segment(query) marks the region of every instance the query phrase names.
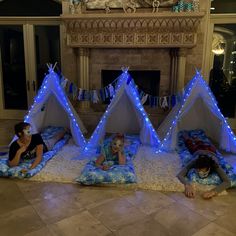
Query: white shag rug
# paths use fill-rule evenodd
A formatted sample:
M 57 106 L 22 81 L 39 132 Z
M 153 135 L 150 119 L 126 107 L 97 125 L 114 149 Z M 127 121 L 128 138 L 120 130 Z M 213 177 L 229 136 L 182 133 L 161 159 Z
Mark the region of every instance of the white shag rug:
M 156 153 L 151 147 L 141 146 L 138 151 L 134 160 L 134 165 L 137 177 L 137 184 L 119 185 L 114 185 L 121 188 L 140 189 L 151 190 L 168 191 L 183 191 L 184 187 L 179 181 L 176 177 L 181 168 L 180 158 L 177 153 Z M 85 165 L 89 161 L 86 159 L 81 159 L 77 158 L 81 153 L 81 149 L 74 145 L 72 140 L 70 140 L 67 145 L 65 145 L 61 151 L 49 161 L 42 171 L 30 179 L 31 181 L 50 182 L 75 183 L 75 178 L 79 176 L 81 172 Z M 211 189 L 215 186 L 205 186 L 196 184 L 195 186 L 199 192 L 206 191 Z
M 151 190 L 167 191 L 182 192 L 184 191 L 184 185 L 178 180 L 177 175 L 181 169 L 181 164 L 179 155 L 176 152 L 172 153 L 164 153 L 166 152 L 156 153 L 151 147 L 140 147 L 135 159 L 134 162 L 137 178 L 137 187 L 142 189 Z M 216 186 L 210 185 L 203 185 L 195 183 L 194 186 L 197 192 L 201 193 L 212 189 Z M 224 190 L 221 194 L 228 194 Z
M 181 164 L 180 163 L 180 159 L 176 153 L 156 153 L 151 147 L 141 146 L 139 149 L 134 162 L 135 169 L 137 177 L 137 184 L 139 188 L 146 189 L 156 190 L 169 191 L 183 191 L 183 186 L 176 177 L 180 169 Z
M 72 183 L 75 179 L 81 172 L 81 171 L 85 165 L 88 161 L 86 160 L 75 160 L 73 159 L 79 156 L 81 152 L 80 148 L 75 145 L 72 140 L 71 138 L 68 143 L 62 149 L 62 150 L 57 153 L 46 165 L 40 172 L 31 178 L 29 179 L 34 181 L 51 182 Z

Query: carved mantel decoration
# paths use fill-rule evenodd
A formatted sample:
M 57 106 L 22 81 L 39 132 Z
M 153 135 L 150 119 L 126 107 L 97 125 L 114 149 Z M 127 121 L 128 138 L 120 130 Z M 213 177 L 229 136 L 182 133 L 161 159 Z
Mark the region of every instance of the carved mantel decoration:
M 197 29 L 204 14 L 203 12 L 192 12 L 176 13 L 169 11 L 164 12 L 138 13 L 113 13 L 107 14 L 106 12 L 98 13 L 63 14 L 61 17 L 66 27 L 67 35 L 67 45 L 73 47 L 81 47 L 94 48 L 98 47 L 111 48 L 149 48 L 172 47 L 183 47 L 190 48 L 196 46 L 197 34 Z

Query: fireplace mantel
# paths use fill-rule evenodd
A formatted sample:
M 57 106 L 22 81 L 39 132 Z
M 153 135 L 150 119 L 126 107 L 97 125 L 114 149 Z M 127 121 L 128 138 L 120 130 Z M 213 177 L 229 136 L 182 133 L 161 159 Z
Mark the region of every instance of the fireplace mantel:
M 67 36 L 67 45 L 71 47 L 98 48 L 167 48 L 191 48 L 195 46 L 197 41 L 197 30 L 200 23 L 205 14 L 204 12 L 192 12 L 176 13 L 168 11 L 167 12 L 149 13 L 131 13 L 95 14 L 65 14 L 61 15 L 62 20 L 65 24 Z

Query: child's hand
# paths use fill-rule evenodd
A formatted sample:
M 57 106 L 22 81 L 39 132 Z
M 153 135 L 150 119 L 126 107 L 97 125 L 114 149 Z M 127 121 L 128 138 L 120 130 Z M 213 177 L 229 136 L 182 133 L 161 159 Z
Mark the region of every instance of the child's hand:
M 218 194 L 216 193 L 218 192 L 212 191 L 208 191 L 204 193 L 203 193 L 202 197 L 205 199 L 210 199 Z
M 24 145 L 20 147 L 18 151 L 21 153 L 25 152 L 27 150 L 27 146 Z
M 107 170 L 111 167 L 108 167 L 110 166 L 104 165 L 102 166 L 102 170 L 106 171 Z
M 118 154 L 122 155 L 123 151 L 123 149 L 120 149 L 118 152 Z
M 25 174 L 29 171 L 27 169 L 23 169 L 20 171 L 22 174 Z
M 185 184 L 185 193 L 186 197 L 193 198 L 195 197 L 195 192 L 194 188 L 191 184 L 187 184 L 186 186 Z

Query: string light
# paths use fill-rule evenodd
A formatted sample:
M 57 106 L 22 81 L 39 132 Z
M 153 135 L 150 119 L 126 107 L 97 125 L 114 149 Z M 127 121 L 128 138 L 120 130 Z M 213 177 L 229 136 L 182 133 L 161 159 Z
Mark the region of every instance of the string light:
M 226 151 L 236 152 L 236 138 L 231 128 L 228 124 L 225 118 L 218 107 L 216 100 L 208 85 L 202 77 L 202 76 L 199 71 L 197 71 L 195 76 L 194 77 L 188 84 L 186 87 L 184 96 L 183 103 L 172 123 L 173 124 L 169 129 L 161 145 L 161 149 L 167 151 L 171 150 L 173 148 L 168 146 L 171 141 L 172 130 L 176 125 L 180 115 L 181 114 L 186 103 L 186 101 L 191 94 L 193 88 L 197 86 L 198 82 L 207 92 L 213 103 L 214 107 L 213 107 L 216 112 L 221 117 L 224 124 L 228 132 L 229 137 L 231 142 L 232 142 L 234 149 L 231 147 L 220 147 Z M 227 146 L 231 146 L 230 144 Z
M 141 115 L 143 119 L 144 123 L 145 126 L 149 128 L 150 132 L 150 144 L 156 147 L 158 149 L 160 145 L 160 141 L 157 134 L 154 129 L 140 101 L 139 95 L 134 82 L 132 79 L 130 81 L 130 76 L 128 72 L 128 69 L 126 67 L 121 75 L 118 79 L 117 86 L 116 84 L 115 94 L 119 94 L 121 91 L 121 89 L 127 90 L 127 92 L 128 96 L 132 96 L 130 100 L 134 102 L 133 103 L 137 110 Z M 104 123 L 109 115 L 111 111 L 111 105 L 113 105 L 113 99 L 114 101 L 116 96 L 113 96 L 113 97 L 104 114 L 92 135 L 86 147 L 87 149 L 91 148 L 95 148 L 99 143 L 99 141 L 101 137 L 105 132 L 103 128 Z M 129 81 L 128 85 L 127 81 Z
M 75 129 L 74 128 L 75 141 L 82 147 L 86 146 L 86 142 L 84 137 L 77 123 L 76 118 L 71 109 L 68 102 L 68 98 L 67 98 L 65 93 L 60 84 L 58 76 L 50 66 L 48 75 L 46 75 L 40 89 L 39 88 L 38 94 L 34 100 L 33 104 L 24 119 L 24 121 L 33 124 L 33 116 L 39 111 L 34 111 L 36 105 L 42 103 L 48 93 L 55 95 L 55 96 L 58 101 L 64 108 L 69 115 L 68 117 L 72 123 Z M 59 98 L 63 101 L 62 104 Z

